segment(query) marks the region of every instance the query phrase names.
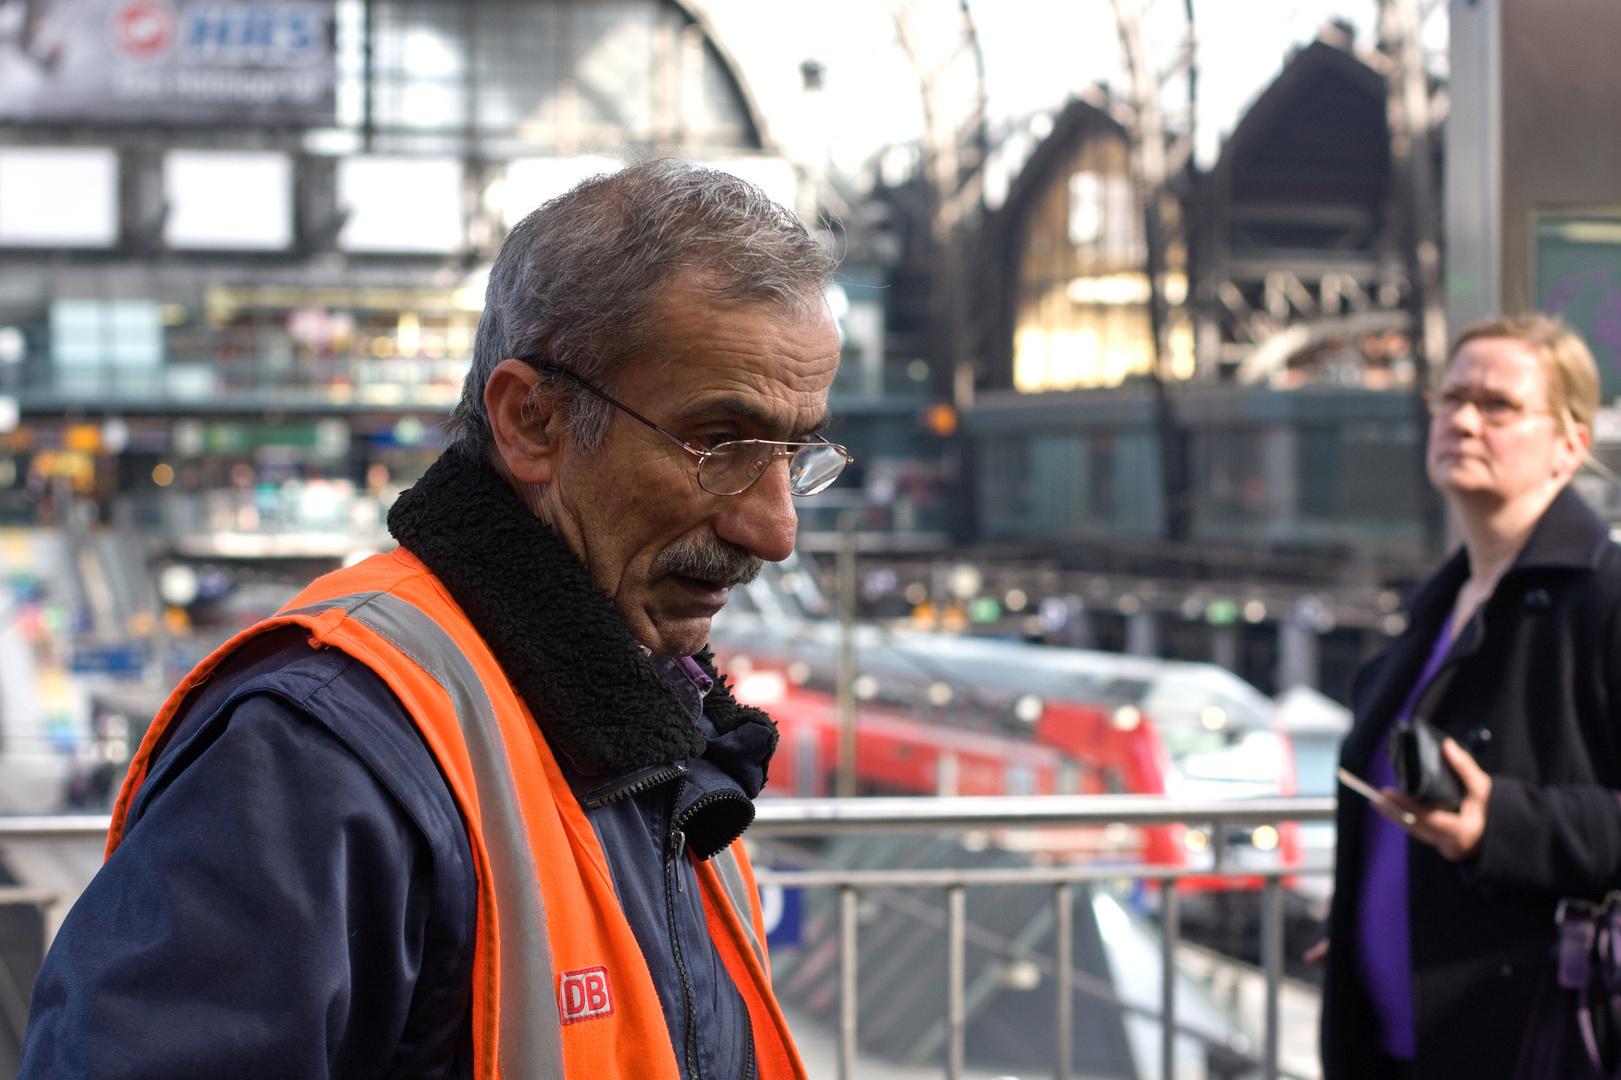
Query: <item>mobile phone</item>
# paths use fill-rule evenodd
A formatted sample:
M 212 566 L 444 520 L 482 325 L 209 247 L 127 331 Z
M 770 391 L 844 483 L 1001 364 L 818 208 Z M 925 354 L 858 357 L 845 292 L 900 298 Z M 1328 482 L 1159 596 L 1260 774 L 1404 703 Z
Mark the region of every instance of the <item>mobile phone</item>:
M 1416 816 L 1400 807 L 1380 791 L 1343 767 L 1338 767 L 1337 774 L 1339 781 L 1371 802 L 1394 815 L 1405 825 L 1416 824 Z

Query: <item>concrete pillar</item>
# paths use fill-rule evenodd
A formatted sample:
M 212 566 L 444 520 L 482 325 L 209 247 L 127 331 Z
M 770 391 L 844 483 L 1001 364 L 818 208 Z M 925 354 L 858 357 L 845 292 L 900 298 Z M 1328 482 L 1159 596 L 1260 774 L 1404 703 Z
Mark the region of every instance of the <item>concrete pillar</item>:
M 1211 662 L 1237 674 L 1239 667 L 1239 628 L 1235 625 L 1225 625 L 1212 628 L 1211 652 Z
M 1096 645 L 1090 614 L 1079 597 L 1071 597 L 1066 600 L 1068 607 L 1068 615 L 1064 630 L 1066 644 L 1072 648 L 1095 649 Z
M 1128 616 L 1126 626 L 1126 654 L 1142 656 L 1159 656 L 1159 648 L 1156 615 L 1151 611 L 1139 609 Z
M 1318 684 L 1318 636 L 1315 629 L 1302 627 L 1291 619 L 1279 622 L 1278 659 L 1276 682 L 1279 691 L 1300 685 L 1316 688 Z

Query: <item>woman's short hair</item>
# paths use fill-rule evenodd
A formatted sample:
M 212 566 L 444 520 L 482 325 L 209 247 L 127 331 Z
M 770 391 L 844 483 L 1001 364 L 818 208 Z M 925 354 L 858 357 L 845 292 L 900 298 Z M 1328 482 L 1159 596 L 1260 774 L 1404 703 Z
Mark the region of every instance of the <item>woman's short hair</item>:
M 1547 392 L 1550 410 L 1567 434 L 1576 424 L 1590 428 L 1600 403 L 1600 377 L 1593 356 L 1581 337 L 1558 318 L 1539 314 L 1503 317 L 1469 326 L 1456 337 L 1449 355 L 1449 364 L 1467 342 L 1482 339 L 1511 339 L 1525 344 L 1541 359 L 1547 378 Z

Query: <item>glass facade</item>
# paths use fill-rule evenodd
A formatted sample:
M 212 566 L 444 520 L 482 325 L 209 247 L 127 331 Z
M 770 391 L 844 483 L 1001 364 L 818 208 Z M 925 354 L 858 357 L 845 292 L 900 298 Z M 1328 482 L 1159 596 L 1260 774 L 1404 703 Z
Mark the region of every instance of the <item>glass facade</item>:
M 309 18 L 269 27 L 234 17 L 245 5 L 195 5 L 172 25 L 154 23 L 140 40 L 112 33 L 121 7 L 108 0 L 65 0 L 51 10 L 79 12 L 56 97 L 0 86 L 0 377 L 0 528 L 20 527 L 74 553 L 56 570 L 41 571 L 24 604 L 41 635 L 40 678 L 55 678 L 98 650 L 127 647 L 135 669 L 181 670 L 226 633 L 281 605 L 289 584 L 391 544 L 382 524 L 392 499 L 433 461 L 468 366 L 488 268 L 508 228 L 535 206 L 584 178 L 654 152 L 680 155 L 765 181 L 777 198 L 795 202 L 793 167 L 763 146 L 751 102 L 700 23 L 671 0 L 363 0 L 288 5 Z M 122 545 L 154 559 L 104 570 L 146 589 L 133 608 L 107 607 L 83 581 L 100 559 L 92 539 L 116 527 Z M 24 25 L 14 42 L 0 24 L 0 48 L 44 49 Z M 196 586 L 158 594 L 169 569 Z

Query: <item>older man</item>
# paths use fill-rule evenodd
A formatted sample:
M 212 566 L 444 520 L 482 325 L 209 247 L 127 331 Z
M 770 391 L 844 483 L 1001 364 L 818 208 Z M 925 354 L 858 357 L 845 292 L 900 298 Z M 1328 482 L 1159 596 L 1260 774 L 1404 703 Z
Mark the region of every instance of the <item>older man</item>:
M 733 700 L 702 648 L 727 591 L 791 551 L 796 525 L 791 499 L 831 484 L 849 456 L 819 436 L 840 344 L 820 290 L 832 262 L 800 224 L 751 185 L 714 172 L 660 160 L 588 182 L 538 210 L 512 232 L 495 265 L 451 448 L 389 514 L 400 549 L 319 579 L 283 612 L 230 642 L 180 684 L 139 753 L 116 809 L 107 863 L 66 920 L 37 980 L 23 1077 L 536 1077 L 783 1078 L 803 1074 L 769 985 L 753 882 L 739 844 L 777 737 L 768 717 Z

